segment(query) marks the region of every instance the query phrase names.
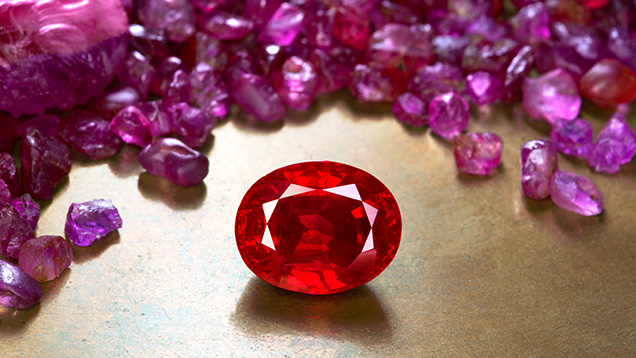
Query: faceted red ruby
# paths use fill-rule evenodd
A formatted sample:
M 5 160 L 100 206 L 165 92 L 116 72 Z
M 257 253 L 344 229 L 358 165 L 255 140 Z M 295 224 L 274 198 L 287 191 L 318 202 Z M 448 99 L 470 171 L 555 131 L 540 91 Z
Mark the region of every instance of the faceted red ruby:
M 236 217 L 235 230 L 239 251 L 246 265 L 260 278 L 275 286 L 293 291 L 311 294 L 329 294 L 345 291 L 366 283 L 376 277 L 390 264 L 396 253 L 400 242 L 401 228 L 401 217 L 397 202 L 385 185 L 367 172 L 345 164 L 322 161 L 300 163 L 277 169 L 257 181 L 244 196 Z

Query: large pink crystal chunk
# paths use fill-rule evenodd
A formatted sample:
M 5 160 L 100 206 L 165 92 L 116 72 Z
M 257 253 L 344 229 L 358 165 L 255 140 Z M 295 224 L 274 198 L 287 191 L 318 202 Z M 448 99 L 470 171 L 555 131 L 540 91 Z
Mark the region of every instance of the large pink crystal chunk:
M 261 31 L 258 38 L 262 42 L 268 44 L 274 44 L 282 46 L 288 46 L 292 44 L 302 29 L 303 28 L 305 16 L 303 10 L 292 4 L 285 2 L 279 7 Z
M 628 163 L 632 160 L 636 151 L 636 135 L 622 114 L 616 112 L 608 121 L 599 134 L 597 140 L 592 147 L 588 155 L 588 164 L 597 172 L 603 172 L 612 174 L 618 172 L 621 165 Z
M 373 33 L 369 40 L 368 50 L 369 60 L 379 67 L 396 67 L 411 75 L 421 68 L 432 62 L 435 56 L 430 41 L 430 35 L 431 31 L 430 26 L 418 25 L 407 26 L 400 24 L 387 24 Z
M 308 62 L 296 56 L 292 56 L 284 62 L 279 76 L 275 78 L 273 84 L 283 102 L 290 107 L 299 110 L 303 110 L 308 109 L 315 97 L 318 87 L 318 76 L 313 66 Z
M 25 242 L 35 237 L 33 230 L 27 221 L 9 204 L 6 204 L 0 208 L 0 254 L 1 254 L 10 259 L 18 260 L 20 249 Z
M 452 139 L 466 128 L 468 124 L 470 115 L 468 102 L 461 96 L 453 92 L 449 92 L 436 97 L 429 103 L 429 124 L 432 132 L 448 140 Z
M 118 211 L 110 200 L 97 199 L 88 202 L 71 204 L 68 211 L 65 227 L 65 233 L 71 242 L 78 246 L 88 246 L 110 233 L 122 227 L 122 220 Z
M 280 98 L 276 92 L 269 84 L 266 79 L 260 76 L 252 74 L 242 74 L 236 83 L 232 85 L 234 92 L 234 97 L 238 105 L 248 113 L 253 115 L 260 120 L 266 122 L 271 122 L 281 119 L 285 116 L 286 112 L 285 108 Z
M 460 173 L 470 174 L 483 176 L 490 175 L 496 167 L 500 165 L 503 142 L 500 137 L 493 133 L 486 132 L 484 133 L 472 133 L 460 134 L 454 138 L 454 153 L 457 167 Z
M 582 101 L 576 84 L 569 73 L 560 69 L 555 69 L 536 78 L 526 78 L 523 85 L 523 96 L 522 103 L 523 107 L 530 116 L 536 119 L 544 120 L 552 124 L 558 119 L 574 119 L 578 115 Z
M 41 300 L 43 293 L 43 289 L 40 283 L 22 270 L 16 265 L 8 261 L 0 260 L 0 305 L 8 307 L 14 307 L 20 309 L 25 309 L 31 307 Z
M 196 30 L 195 24 L 196 14 L 192 4 L 187 0 L 144 0 L 137 13 L 142 24 L 148 28 L 153 29 L 157 28 L 165 30 L 170 40 L 178 42 L 182 42 L 189 38 Z
M 121 137 L 124 142 L 136 145 L 140 147 L 144 147 L 151 142 L 152 138 L 150 127 L 150 123 L 147 117 L 136 106 L 128 106 L 120 111 L 110 122 L 110 129 L 120 137 Z
M 588 122 L 582 119 L 577 119 L 573 120 L 558 120 L 553 126 L 551 132 L 551 139 L 559 152 L 572 156 L 580 158 L 587 158 L 589 152 L 592 146 L 593 140 L 593 134 L 592 125 Z
M 199 20 L 200 29 L 213 37 L 222 40 L 237 40 L 246 37 L 252 30 L 254 26 L 252 21 L 241 16 L 237 15 L 222 10 L 201 16 Z
M 533 140 L 524 144 L 520 152 L 521 178 L 521 184 L 524 194 L 528 197 L 534 199 L 546 199 L 550 194 L 550 180 L 553 174 L 558 168 L 558 161 L 556 148 L 550 140 Z
M 151 174 L 164 177 L 175 184 L 186 187 L 195 185 L 201 183 L 208 173 L 209 169 L 209 161 L 205 156 L 189 147 L 177 139 L 171 138 L 162 138 L 143 149 L 139 156 L 139 160 L 142 166 Z
M 409 92 L 399 95 L 392 105 L 392 112 L 400 122 L 416 128 L 422 127 L 428 124 L 428 116 L 427 114 L 428 108 L 425 107 L 424 103 L 420 98 Z
M 10 201 L 10 205 L 24 218 L 33 230 L 37 229 L 37 224 L 39 220 L 40 214 L 40 206 L 28 193 L 18 197 L 14 198 Z
M 123 144 L 122 140 L 113 132 L 110 129 L 109 121 L 105 119 L 93 112 L 79 109 L 73 112 L 62 120 L 58 130 L 58 137 L 62 139 L 67 145 L 94 160 L 100 160 L 114 156 L 121 148 Z
M 34 198 L 41 199 L 51 199 L 57 185 L 68 176 L 71 168 L 70 154 L 68 149 L 65 144 L 55 137 L 45 136 L 38 131 L 31 131 L 23 140 L 21 146 L 21 170 L 22 186 L 25 192 L 30 193 Z
M 592 216 L 600 214 L 603 210 L 603 197 L 601 192 L 596 186 L 592 180 L 586 177 L 565 171 L 557 170 L 552 177 L 550 183 L 550 193 L 552 201 L 557 205 L 566 209 L 585 216 Z
M 70 266 L 73 255 L 72 249 L 69 243 L 62 236 L 41 236 L 25 242 L 20 251 L 19 258 L 19 265 L 22 270 L 35 279 L 40 282 L 45 282 L 50 281 L 58 277 L 64 270 Z

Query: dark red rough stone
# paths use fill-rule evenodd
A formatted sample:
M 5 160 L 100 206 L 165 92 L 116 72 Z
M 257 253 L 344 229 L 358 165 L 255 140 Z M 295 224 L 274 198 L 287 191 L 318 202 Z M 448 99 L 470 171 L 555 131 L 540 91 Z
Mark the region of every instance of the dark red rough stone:
M 65 144 L 55 137 L 45 136 L 38 131 L 31 131 L 23 140 L 21 146 L 21 174 L 23 190 L 38 199 L 52 199 L 57 184 L 67 177 L 71 168 L 71 163 L 69 151 Z
M 0 178 L 4 181 L 11 193 L 13 197 L 19 196 L 21 193 L 21 188 L 18 176 L 18 172 L 14 158 L 8 153 L 0 153 Z
M 27 221 L 9 204 L 5 204 L 0 210 L 0 253 L 9 259 L 18 260 L 20 249 L 25 242 L 35 237 L 33 230 Z
M 62 139 L 67 145 L 94 160 L 99 160 L 111 157 L 117 153 L 121 148 L 123 144 L 122 140 L 114 133 L 110 129 L 110 122 L 93 112 L 79 109 L 73 112 L 62 120 L 58 130 L 58 137 Z

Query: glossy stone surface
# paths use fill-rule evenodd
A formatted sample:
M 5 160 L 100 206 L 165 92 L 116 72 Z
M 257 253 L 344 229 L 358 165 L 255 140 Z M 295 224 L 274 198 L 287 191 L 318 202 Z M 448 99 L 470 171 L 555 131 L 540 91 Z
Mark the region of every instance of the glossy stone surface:
M 137 104 L 142 101 L 141 95 L 133 87 L 124 87 L 118 86 L 106 90 L 102 96 L 90 100 L 87 106 L 88 109 L 95 112 L 106 119 L 111 118 L 117 114 L 122 109 L 128 106 Z
M 500 165 L 503 142 L 501 138 L 494 133 L 487 132 L 483 133 L 472 133 L 460 134 L 454 138 L 454 153 L 458 170 L 461 173 L 484 176 L 491 174 L 496 167 Z
M 523 145 L 520 152 L 521 180 L 521 184 L 523 192 L 527 197 L 534 199 L 544 199 L 550 196 L 550 180 L 553 174 L 558 168 L 558 161 L 556 148 L 553 143 L 548 140 L 532 140 Z
M 195 25 L 196 15 L 195 11 L 191 3 L 187 0 L 144 0 L 137 13 L 139 19 L 144 26 L 148 28 L 157 28 L 164 29 L 171 41 L 182 42 L 194 34 L 196 29 Z
M 603 172 L 612 174 L 617 172 L 621 165 L 629 163 L 633 158 L 636 151 L 636 136 L 633 130 L 622 114 L 616 113 L 607 122 L 599 134 L 588 155 L 588 164 L 597 172 Z
M 366 49 L 368 40 L 370 36 L 370 25 L 369 21 L 365 15 L 360 13 L 354 9 L 341 5 L 335 15 L 333 36 L 344 44 L 358 51 L 362 51 Z
M 173 75 L 163 93 L 163 97 L 162 99 L 165 106 L 169 107 L 175 104 L 189 101 L 191 93 L 190 81 L 189 76 L 186 71 L 182 70 L 177 70 Z
M 21 181 L 23 190 L 37 199 L 51 199 L 58 183 L 65 179 L 69 174 L 71 167 L 70 153 L 65 144 L 55 137 L 45 136 L 37 131 L 31 131 L 23 140 L 21 144 Z
M 408 81 L 408 90 L 416 94 L 419 98 L 423 100 L 426 106 L 437 96 L 449 92 L 464 93 L 464 86 L 463 75 L 461 69 L 452 65 L 441 63 L 437 63 L 422 68 Z
M 275 12 L 259 34 L 258 38 L 260 42 L 268 44 L 274 44 L 282 46 L 288 46 L 292 44 L 304 26 L 305 15 L 302 9 L 290 3 L 284 2 Z
M 49 136 L 56 136 L 58 127 L 60 122 L 59 117 L 55 115 L 48 115 L 44 114 L 46 115 L 39 116 L 20 123 L 16 130 L 16 134 L 20 137 L 23 138 L 26 134 L 32 130 L 38 130 L 43 134 Z
M 150 143 L 152 139 L 152 134 L 150 128 L 150 123 L 147 117 L 135 106 L 128 106 L 120 111 L 112 120 L 109 125 L 112 132 L 116 133 L 124 142 L 136 145 L 136 146 L 143 147 Z
M 23 271 L 16 265 L 6 260 L 0 259 L 0 305 L 7 307 L 14 307 L 20 309 L 25 309 L 31 307 L 41 300 L 43 293 L 43 289 L 40 283 Z
M 503 98 L 507 102 L 514 102 L 520 97 L 523 84 L 525 79 L 533 68 L 535 56 L 532 47 L 528 46 L 523 46 L 512 60 L 505 73 Z
M 565 171 L 557 170 L 552 177 L 550 183 L 550 195 L 553 202 L 558 206 L 584 216 L 592 216 L 600 214 L 603 210 L 603 196 L 592 180 L 586 177 Z
M 26 273 L 40 282 L 45 282 L 53 280 L 58 277 L 64 270 L 70 266 L 73 257 L 73 253 L 70 244 L 62 236 L 42 236 L 29 240 L 22 246 L 19 256 L 19 267 Z
M 192 71 L 189 76 L 191 92 L 190 93 L 190 103 L 200 108 L 204 108 L 206 112 L 218 118 L 224 118 L 227 114 L 232 103 L 232 99 L 229 87 L 220 73 L 216 71 L 207 63 L 199 63 Z
M 136 106 L 143 114 L 147 119 L 150 125 L 150 130 L 152 137 L 160 137 L 171 133 L 173 129 L 172 121 L 169 115 L 165 110 L 162 101 L 153 101 L 140 104 Z
M 347 86 L 349 82 L 351 73 L 356 64 L 361 60 L 358 53 L 346 46 L 334 46 L 333 48 L 327 49 L 316 48 L 311 52 L 310 59 L 312 64 L 316 70 L 319 78 L 319 82 L 318 93 L 322 94 L 334 92 Z
M 199 25 L 200 29 L 215 38 L 222 40 L 236 40 L 241 39 L 248 35 L 252 30 L 254 26 L 252 21 L 241 16 L 221 10 L 208 14 L 204 15 L 199 18 Z
M 74 244 L 78 246 L 88 246 L 112 232 L 122 227 L 122 220 L 117 209 L 110 200 L 96 199 L 91 201 L 80 203 L 73 203 L 69 208 L 67 215 L 65 227 L 65 233 L 68 239 Z
M 509 65 L 516 54 L 519 46 L 517 42 L 507 38 L 504 38 L 493 42 L 488 40 L 477 41 L 470 44 L 465 48 L 461 64 L 464 72 L 469 73 L 480 71 L 485 71 L 497 76 L 501 76 Z
M 274 79 L 273 84 L 284 104 L 291 108 L 299 110 L 306 110 L 310 106 L 314 99 L 318 88 L 318 76 L 314 68 L 311 63 L 293 55 L 285 61 L 278 76 Z
M 243 74 L 238 80 L 236 84 L 232 86 L 234 91 L 234 97 L 238 105 L 248 113 L 253 115 L 260 120 L 266 122 L 270 122 L 281 119 L 285 116 L 286 112 L 285 108 L 282 103 L 280 98 L 273 88 L 269 84 L 266 79 L 260 76 L 252 74 Z
M 471 100 L 476 104 L 481 106 L 490 104 L 500 100 L 503 98 L 504 85 L 501 79 L 490 74 L 489 73 L 480 71 L 471 74 L 466 77 L 466 91 Z
M 171 117 L 174 131 L 179 135 L 184 143 L 193 148 L 201 148 L 210 138 L 212 129 L 216 123 L 216 118 L 206 116 L 205 112 L 200 109 L 191 107 L 186 103 L 179 103 L 169 108 L 169 114 Z
M 128 56 L 121 68 L 119 74 L 119 79 L 121 84 L 134 88 L 140 95 L 144 100 L 149 94 L 154 79 L 155 69 L 148 59 L 144 55 L 137 51 L 133 51 Z
M 271 18 L 275 11 L 279 8 L 283 1 L 284 0 L 246 0 L 243 15 L 248 18 L 255 22 L 255 28 L 260 28 Z
M 74 111 L 68 116 L 63 119 L 58 130 L 58 137 L 64 141 L 69 147 L 74 149 L 94 160 L 99 160 L 112 157 L 120 150 L 123 144 L 122 140 L 114 133 L 110 130 L 110 122 L 93 112 L 79 109 Z
M 420 98 L 409 92 L 399 95 L 392 105 L 392 112 L 400 122 L 416 128 L 422 127 L 428 124 L 428 108 L 425 107 L 424 103 Z
M 158 58 L 164 58 L 170 55 L 170 49 L 168 43 L 167 35 L 164 29 L 156 28 L 148 29 L 139 24 L 131 24 L 129 28 L 130 41 L 131 47 L 145 55 Z
M 551 34 L 550 29 L 550 18 L 542 2 L 536 2 L 523 7 L 510 21 L 513 35 L 520 41 L 527 44 L 533 44 L 550 38 Z
M 350 93 L 361 102 L 388 102 L 394 100 L 398 95 L 406 90 L 406 83 L 399 77 L 393 77 L 390 72 L 376 69 L 362 64 L 356 65 L 351 75 L 351 79 L 348 86 Z
M 387 188 L 373 176 L 359 169 L 347 165 L 331 162 L 305 162 L 280 168 L 258 180 L 245 195 L 237 212 L 235 227 L 236 239 L 240 254 L 249 269 L 266 282 L 283 289 L 310 294 L 329 294 L 345 291 L 366 283 L 376 277 L 389 265 L 396 253 L 400 242 L 401 228 L 401 217 L 397 203 Z
M 604 59 L 596 64 L 583 75 L 580 82 L 581 95 L 585 98 L 590 100 L 601 107 L 612 107 L 622 103 L 628 103 L 636 99 L 636 73 L 617 60 L 613 59 Z
M 40 206 L 28 193 L 18 197 L 13 198 L 9 203 L 26 221 L 33 230 L 36 230 L 40 215 Z
M 4 255 L 7 258 L 17 260 L 19 255 L 20 249 L 25 242 L 35 237 L 33 230 L 27 221 L 9 204 L 6 204 L 0 208 L 0 254 Z
M 536 78 L 526 78 L 523 85 L 523 90 L 522 105 L 526 112 L 533 118 L 543 120 L 552 124 L 558 119 L 573 119 L 577 117 L 582 102 L 576 84 L 569 73 L 560 69 L 556 69 L 540 76 Z
M 450 92 L 436 97 L 429 103 L 429 124 L 432 132 L 448 140 L 452 139 L 463 131 L 468 125 L 470 113 L 467 101 L 459 95 L 453 92 Z
M 434 58 L 434 52 L 429 38 L 431 31 L 430 26 L 420 25 L 407 26 L 399 24 L 387 24 L 373 33 L 369 39 L 368 52 L 369 61 L 376 66 L 385 67 L 397 67 L 405 72 L 410 74 L 414 73 L 419 69 L 431 63 Z
M 17 196 L 21 194 L 21 188 L 18 175 L 18 172 L 15 161 L 11 154 L 7 153 L 0 153 L 0 179 L 4 181 L 13 196 Z
M 196 185 L 202 182 L 209 172 L 209 161 L 205 156 L 189 147 L 177 139 L 171 138 L 162 138 L 143 149 L 139 156 L 139 160 L 142 166 L 151 174 L 164 177 L 175 184 L 186 187 Z
M 163 96 L 167 88 L 170 84 L 173 79 L 175 72 L 185 69 L 182 60 L 177 57 L 172 56 L 168 57 L 161 61 L 157 68 L 155 75 L 155 79 L 151 89 L 153 93 L 159 96 Z
M 593 141 L 593 134 L 592 125 L 587 121 L 583 119 L 577 119 L 573 120 L 557 120 L 552 127 L 550 135 L 552 141 L 558 151 L 564 154 L 579 158 L 587 158 L 588 154 L 592 147 Z

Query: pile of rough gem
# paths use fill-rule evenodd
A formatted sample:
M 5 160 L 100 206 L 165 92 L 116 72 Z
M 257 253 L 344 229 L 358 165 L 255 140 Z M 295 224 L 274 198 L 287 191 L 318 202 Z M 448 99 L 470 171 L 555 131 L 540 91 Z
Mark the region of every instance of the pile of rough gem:
M 469 103 L 482 107 L 500 101 L 512 103 L 520 100 L 529 117 L 551 124 L 551 140 L 532 140 L 521 148 L 521 182 L 524 193 L 535 200 L 550 197 L 558 205 L 584 215 L 597 215 L 603 210 L 602 195 L 590 179 L 557 169 L 557 152 L 584 160 L 597 172 L 615 173 L 635 155 L 636 137 L 623 115 L 636 96 L 636 3 L 632 0 L 514 0 L 510 3 L 499 0 L 122 0 L 10 0 L 0 3 L 0 112 L 0 165 L 0 196 L 4 207 L 0 213 L 0 247 L 5 257 L 22 261 L 22 251 L 49 261 L 47 277 L 34 275 L 31 261 L 22 267 L 0 259 L 0 304 L 23 308 L 36 303 L 42 293 L 38 282 L 26 284 L 31 275 L 41 281 L 54 278 L 70 263 L 72 252 L 64 238 L 47 236 L 34 245 L 33 199 L 51 199 L 58 183 L 67 178 L 71 165 L 69 147 L 96 161 L 116 155 L 124 142 L 143 148 L 138 159 L 147 171 L 183 186 L 197 185 L 207 176 L 209 161 L 196 150 L 206 144 L 217 121 L 226 117 L 233 103 L 257 120 L 269 122 L 283 119 L 288 109 L 305 111 L 318 96 L 346 89 L 361 102 L 389 102 L 397 119 L 409 127 L 430 127 L 431 132 L 454 143 L 458 171 L 476 175 L 489 175 L 499 165 L 503 140 L 494 133 L 464 133 L 469 120 Z M 590 123 L 577 117 L 583 98 L 605 108 L 619 108 L 594 140 Z M 108 232 L 122 225 L 111 203 L 91 202 L 80 214 L 100 212 Z M 20 139 L 20 183 L 12 153 Z

